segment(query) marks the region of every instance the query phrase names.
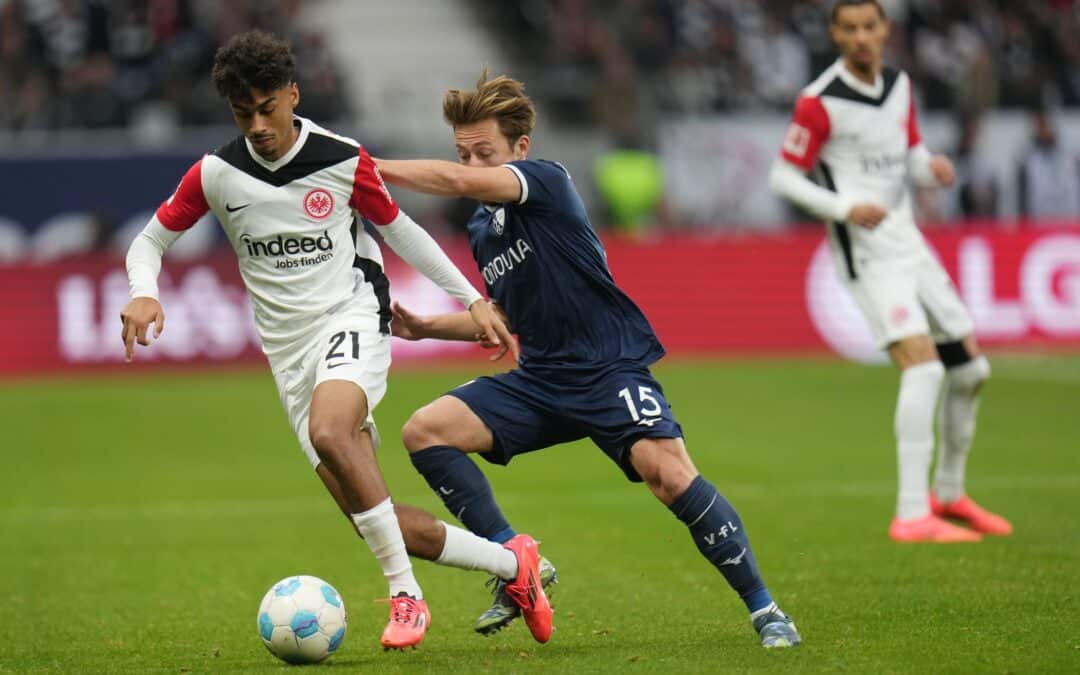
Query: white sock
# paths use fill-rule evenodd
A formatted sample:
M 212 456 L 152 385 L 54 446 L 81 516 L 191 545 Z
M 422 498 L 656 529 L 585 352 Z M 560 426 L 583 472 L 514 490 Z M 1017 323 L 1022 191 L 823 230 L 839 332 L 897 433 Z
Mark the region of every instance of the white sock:
M 422 600 L 422 591 L 414 576 L 403 538 L 390 497 L 371 509 L 361 513 L 352 514 L 351 518 L 357 530 L 367 543 L 378 561 L 389 584 L 391 598 L 402 592 Z
M 461 528 L 440 521 L 446 532 L 445 542 L 443 550 L 435 561 L 438 564 L 469 570 L 483 570 L 505 580 L 513 579 L 517 573 L 517 559 L 513 552 L 497 543 L 487 540 Z
M 895 416 L 899 485 L 896 514 L 899 519 L 904 520 L 922 517 L 929 513 L 929 491 L 928 474 L 933 448 L 933 422 L 940 385 L 944 375 L 944 366 L 937 360 L 911 366 L 902 372 Z
M 965 471 L 967 459 L 974 435 L 979 391 L 982 384 L 990 375 L 990 365 L 986 358 L 980 355 L 968 362 L 948 369 L 941 410 L 939 439 L 940 447 L 934 484 L 937 497 L 944 502 L 950 502 L 964 496 Z

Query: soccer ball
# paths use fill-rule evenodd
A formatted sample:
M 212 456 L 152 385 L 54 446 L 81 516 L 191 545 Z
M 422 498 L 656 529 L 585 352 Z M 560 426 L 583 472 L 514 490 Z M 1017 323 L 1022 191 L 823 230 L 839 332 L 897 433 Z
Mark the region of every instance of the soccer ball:
M 346 634 L 347 614 L 340 594 L 326 582 L 313 576 L 299 575 L 283 579 L 270 588 L 263 598 L 258 611 L 257 624 L 260 636 L 268 650 L 277 657 L 289 663 L 298 664 L 316 663 L 325 659 L 339 648 Z

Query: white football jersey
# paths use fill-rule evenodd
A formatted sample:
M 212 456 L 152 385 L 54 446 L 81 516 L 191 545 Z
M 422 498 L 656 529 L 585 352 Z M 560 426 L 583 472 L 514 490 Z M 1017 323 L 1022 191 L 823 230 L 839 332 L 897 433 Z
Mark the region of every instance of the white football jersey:
M 908 152 L 921 143 L 915 113 L 910 80 L 905 72 L 885 67 L 873 86 L 859 80 L 838 60 L 802 91 L 781 152 L 782 158 L 806 171 L 812 171 L 821 185 L 856 203 L 871 201 L 887 210 L 888 216 L 873 230 L 838 222 L 828 223 L 831 240 L 846 277 L 853 280 L 858 277 L 859 268 L 872 261 L 905 259 L 928 255 L 928 248 L 914 220 L 908 181 Z
M 239 269 L 253 303 L 256 324 L 267 355 L 273 362 L 312 330 L 319 318 L 332 308 L 354 297 L 370 306 L 372 317 L 378 317 L 382 333 L 389 333 L 390 310 L 389 283 L 383 272 L 380 248 L 358 223 L 358 216 L 382 226 L 396 219 L 399 209 L 386 188 L 370 156 L 358 142 L 334 134 L 305 119 L 294 118 L 300 133 L 292 149 L 272 163 L 260 157 L 242 135 L 199 160 L 187 171 L 175 193 L 154 214 L 168 230 L 181 231 L 189 228 L 209 210 L 217 217 L 238 258 Z

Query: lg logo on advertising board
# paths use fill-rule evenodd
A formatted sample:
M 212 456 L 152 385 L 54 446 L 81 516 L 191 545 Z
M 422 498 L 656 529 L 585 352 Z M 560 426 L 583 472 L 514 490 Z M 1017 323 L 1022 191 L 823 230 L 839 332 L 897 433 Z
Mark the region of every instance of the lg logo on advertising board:
M 1052 233 L 1034 239 L 1020 255 L 1005 255 L 1006 250 L 995 251 L 992 237 L 973 235 L 961 238 L 956 249 L 957 271 L 955 280 L 961 296 L 975 323 L 977 337 L 988 342 L 1036 341 L 1041 337 L 1057 340 L 1080 339 L 1080 234 Z M 886 362 L 886 355 L 878 347 L 858 307 L 837 276 L 827 241 L 822 241 L 812 256 L 806 272 L 805 299 L 809 315 L 820 336 L 834 351 L 853 360 L 865 362 Z M 1003 286 L 1017 289 L 1009 298 L 1002 291 Z

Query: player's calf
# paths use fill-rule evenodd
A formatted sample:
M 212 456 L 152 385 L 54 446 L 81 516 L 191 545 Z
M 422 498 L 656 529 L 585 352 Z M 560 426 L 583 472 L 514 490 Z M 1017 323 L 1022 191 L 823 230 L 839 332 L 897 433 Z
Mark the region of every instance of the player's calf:
M 456 448 L 448 446 L 433 446 L 410 454 L 413 465 L 442 500 L 449 511 L 473 533 L 495 542 L 506 543 L 516 534 L 496 503 L 488 480 L 473 460 Z
M 690 485 L 669 507 L 679 520 L 686 524 L 699 550 L 720 572 L 744 602 L 751 615 L 752 624 L 766 647 L 784 647 L 798 645 L 801 640 L 792 622 L 774 602 L 762 578 L 742 522 L 734 508 L 709 482 L 699 475 L 692 481 Z

